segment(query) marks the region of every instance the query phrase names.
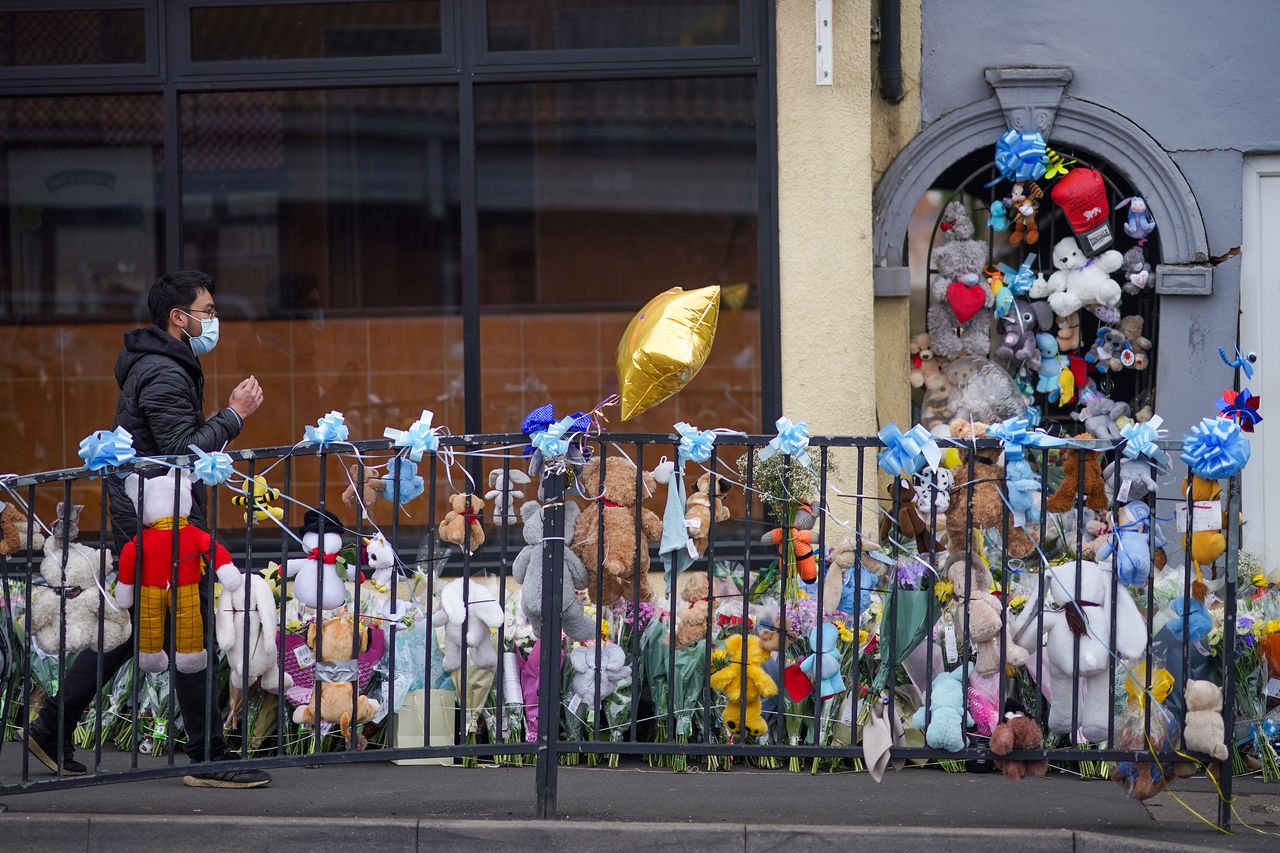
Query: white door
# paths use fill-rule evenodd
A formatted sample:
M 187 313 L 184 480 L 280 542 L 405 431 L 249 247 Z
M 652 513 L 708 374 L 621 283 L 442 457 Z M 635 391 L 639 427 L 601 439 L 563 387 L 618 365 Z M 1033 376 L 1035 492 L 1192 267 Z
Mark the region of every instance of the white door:
M 1243 475 L 1243 509 L 1245 524 L 1242 539 L 1242 549 L 1261 561 L 1273 582 L 1280 581 L 1280 341 L 1275 333 L 1280 315 L 1280 156 L 1245 157 L 1244 165 L 1240 340 L 1240 349 L 1259 355 L 1252 381 L 1241 376 L 1242 384 L 1261 397 L 1264 421 L 1251 437 L 1252 458 Z

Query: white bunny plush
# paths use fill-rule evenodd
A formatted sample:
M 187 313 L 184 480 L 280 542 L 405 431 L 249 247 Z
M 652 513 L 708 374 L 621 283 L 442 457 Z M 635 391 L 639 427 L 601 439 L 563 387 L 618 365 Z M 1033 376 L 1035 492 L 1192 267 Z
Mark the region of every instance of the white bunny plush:
M 258 574 L 246 573 L 246 580 L 250 584 L 248 618 L 248 671 L 243 670 L 245 658 L 245 594 L 243 589 L 233 592 L 224 591 L 220 594 L 215 622 L 215 634 L 218 646 L 225 654 L 229 669 L 229 683 L 233 691 L 246 691 L 257 681 L 265 692 L 274 693 L 289 689 L 293 684 L 291 676 L 278 670 L 277 639 L 278 614 L 273 593 L 267 581 Z
M 464 599 L 464 580 L 459 578 L 444 586 L 439 595 L 439 608 L 433 616 L 433 624 L 445 626 L 445 647 L 442 665 L 447 673 L 460 670 L 464 640 L 467 647 L 467 664 L 469 669 L 495 669 L 499 660 L 495 637 L 490 631 L 504 625 L 505 612 L 488 587 L 477 578 L 471 578 L 466 581 L 467 591 Z
M 343 544 L 340 532 L 343 528 L 339 519 L 326 511 L 325 515 L 323 548 L 320 541 L 319 528 L 320 513 L 310 509 L 304 517 L 302 529 L 302 543 L 307 556 L 287 560 L 285 569 L 287 576 L 292 580 L 291 587 L 295 598 L 304 605 L 318 609 L 333 609 L 342 605 L 346 599 L 345 584 L 336 572 L 336 561 Z
M 514 468 L 504 473 L 502 469 L 496 469 L 489 472 L 488 479 L 490 488 L 484 496 L 486 500 L 492 502 L 493 510 L 492 518 L 495 525 L 501 526 L 517 524 L 520 518 L 519 507 L 525 496 L 524 492 L 516 487 L 529 484 L 532 480 L 524 472 Z

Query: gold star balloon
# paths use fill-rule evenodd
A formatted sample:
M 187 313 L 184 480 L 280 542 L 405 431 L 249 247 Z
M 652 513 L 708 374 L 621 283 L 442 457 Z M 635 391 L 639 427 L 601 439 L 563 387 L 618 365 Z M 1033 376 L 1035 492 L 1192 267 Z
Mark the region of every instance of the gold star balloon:
M 711 351 L 718 320 L 721 287 L 713 285 L 689 291 L 676 287 L 656 296 L 631 320 L 618 345 L 616 358 L 622 421 L 628 420 L 669 398 L 683 389 L 702 367 Z

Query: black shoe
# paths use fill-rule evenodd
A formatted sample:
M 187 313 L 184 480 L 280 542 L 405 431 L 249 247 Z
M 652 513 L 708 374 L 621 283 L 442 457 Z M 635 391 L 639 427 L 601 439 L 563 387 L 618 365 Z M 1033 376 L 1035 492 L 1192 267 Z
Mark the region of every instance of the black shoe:
M 58 773 L 58 747 L 56 738 L 37 720 L 30 725 L 27 741 L 27 748 L 32 756 L 54 773 Z M 82 763 L 74 759 L 74 748 L 73 743 L 69 737 L 63 744 L 63 753 L 62 776 L 77 776 L 84 775 L 88 768 Z
M 183 777 L 184 785 L 192 787 L 223 788 L 234 788 L 241 789 L 265 787 L 271 783 L 271 777 L 267 772 L 256 770 L 246 770 L 230 771 L 212 771 L 187 775 Z M 239 760 L 239 755 L 229 752 L 214 758 L 214 761 L 232 761 Z

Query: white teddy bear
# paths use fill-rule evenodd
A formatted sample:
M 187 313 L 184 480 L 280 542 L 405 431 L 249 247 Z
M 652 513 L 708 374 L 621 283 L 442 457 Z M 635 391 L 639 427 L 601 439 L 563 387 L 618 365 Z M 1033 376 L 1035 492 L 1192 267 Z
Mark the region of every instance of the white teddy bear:
M 1039 278 L 1033 285 L 1029 295 L 1033 298 L 1047 298 L 1050 306 L 1057 316 L 1066 317 L 1088 305 L 1115 306 L 1120 302 L 1122 290 L 1119 284 L 1110 277 L 1123 266 L 1123 256 L 1118 251 L 1108 250 L 1091 259 L 1085 256 L 1072 236 L 1058 241 L 1053 250 L 1052 263 L 1056 270 L 1047 281 Z

